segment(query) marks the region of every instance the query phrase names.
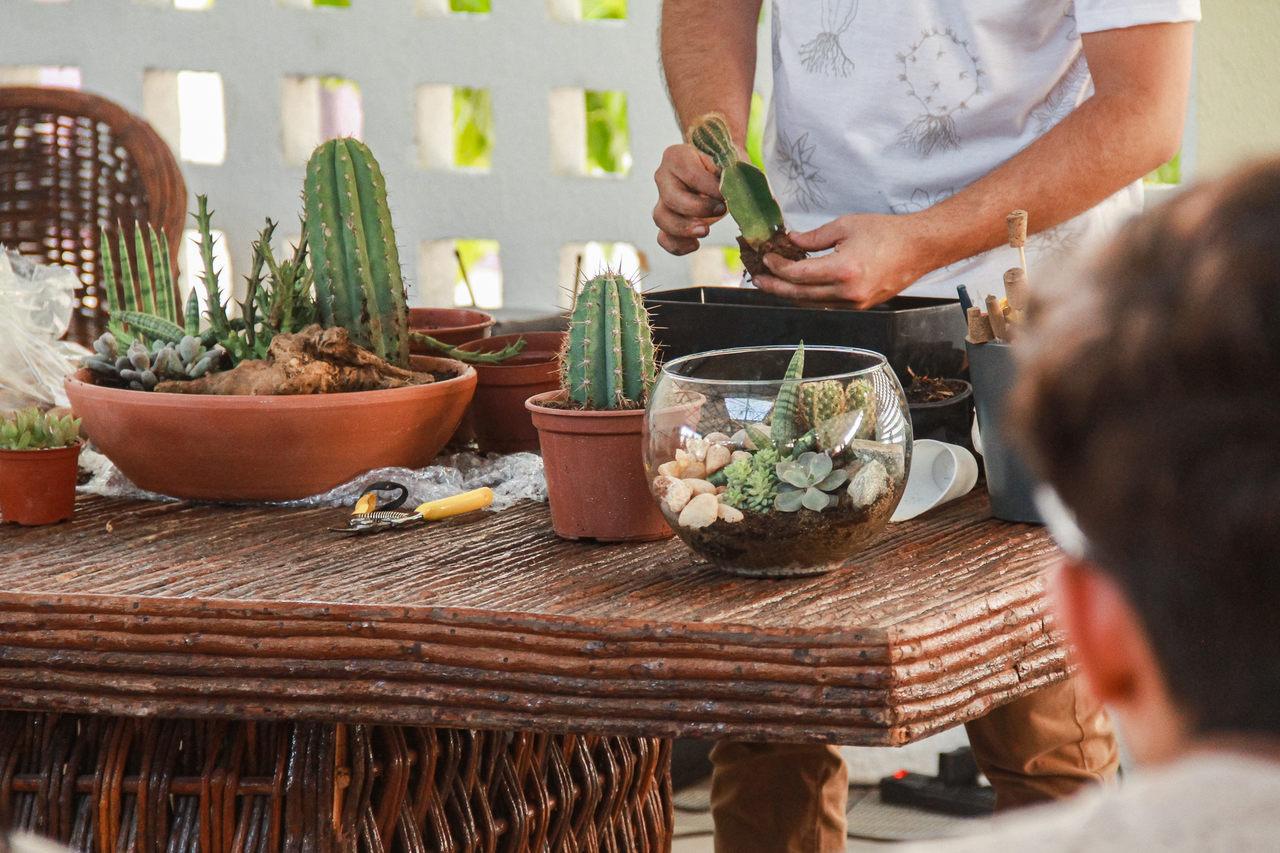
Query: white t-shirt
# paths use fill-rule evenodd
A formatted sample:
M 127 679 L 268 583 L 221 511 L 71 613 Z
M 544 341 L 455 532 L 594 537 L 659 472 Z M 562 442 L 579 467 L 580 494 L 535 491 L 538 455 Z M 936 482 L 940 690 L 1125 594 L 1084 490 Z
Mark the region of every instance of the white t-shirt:
M 1153 23 L 1200 20 L 1200 0 L 939 0 L 772 0 L 773 91 L 765 137 L 766 168 L 790 230 L 810 230 L 848 212 L 909 213 L 928 207 L 986 175 L 1057 124 L 1091 94 L 1092 85 L 1079 34 Z M 1072 250 L 1112 232 L 1120 222 L 1142 208 L 1141 182 L 1120 191 L 1093 209 L 1028 241 L 1029 262 Z M 1018 260 L 1006 247 L 931 273 L 906 291 L 911 294 L 954 296 L 956 284 L 965 283 L 974 296 L 1002 292 L 1002 274 Z
M 1246 853 L 1280 850 L 1280 763 L 1222 753 L 1208 753 L 1181 760 L 1165 768 L 1131 774 L 1118 789 L 1092 791 L 1060 804 L 1039 807 L 996 819 L 991 831 L 956 841 L 904 846 L 899 853 L 990 853 L 994 851 L 1035 851 L 1039 853 L 1133 853 L 1137 851 L 1161 851 L 1165 853 Z

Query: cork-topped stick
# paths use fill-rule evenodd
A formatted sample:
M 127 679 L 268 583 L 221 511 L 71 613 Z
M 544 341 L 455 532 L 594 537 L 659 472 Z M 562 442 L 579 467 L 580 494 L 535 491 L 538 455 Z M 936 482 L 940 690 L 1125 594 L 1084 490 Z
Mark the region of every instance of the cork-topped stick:
M 1006 218 L 1008 240 L 1011 247 L 1018 249 L 1022 269 L 1025 275 L 1027 269 L 1025 250 L 1028 227 L 1028 212 L 1020 209 L 1011 212 Z
M 981 344 L 990 342 L 995 338 L 989 320 L 979 307 L 974 306 L 968 309 L 967 314 L 968 331 L 966 339 L 973 344 Z
M 1005 294 L 1011 308 L 1020 312 L 1026 309 L 1029 298 L 1029 287 L 1025 270 L 1015 266 L 1005 272 L 1004 277 Z
M 1000 298 L 994 295 L 987 295 L 985 302 L 987 309 L 987 316 L 993 334 L 996 341 L 1005 342 L 1009 341 L 1009 331 L 1007 327 L 1004 311 Z

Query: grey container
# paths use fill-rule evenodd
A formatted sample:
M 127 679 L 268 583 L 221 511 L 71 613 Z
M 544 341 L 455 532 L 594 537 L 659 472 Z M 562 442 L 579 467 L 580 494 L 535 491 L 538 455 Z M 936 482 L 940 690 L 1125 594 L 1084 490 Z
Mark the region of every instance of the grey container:
M 993 515 L 999 519 L 1018 522 L 1043 523 L 1032 499 L 1037 482 L 1015 452 L 1009 440 L 1005 404 L 1015 383 L 1016 364 L 1010 345 L 996 342 L 977 345 L 966 343 L 988 490 L 990 495 Z

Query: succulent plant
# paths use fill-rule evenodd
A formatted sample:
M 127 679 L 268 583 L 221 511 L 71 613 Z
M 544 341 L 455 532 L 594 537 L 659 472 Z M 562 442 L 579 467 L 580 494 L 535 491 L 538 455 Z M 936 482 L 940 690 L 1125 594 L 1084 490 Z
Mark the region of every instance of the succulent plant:
M 352 138 L 340 138 L 321 143 L 311 156 L 307 166 L 304 188 L 306 227 L 312 254 L 312 266 L 320 321 L 325 327 L 342 326 L 348 329 L 352 341 L 398 367 L 409 367 L 408 315 L 404 285 L 383 174 L 369 147 Z
M 423 333 L 410 331 L 410 338 L 413 343 L 420 344 L 446 357 L 466 363 L 479 364 L 496 364 L 501 363 L 521 353 L 527 344 L 523 336 L 499 350 L 491 352 L 478 352 L 466 350 L 451 345 Z
M 130 258 L 129 243 L 122 225 L 118 226 L 117 241 L 114 252 L 105 230 L 99 234 L 99 251 L 102 268 L 102 285 L 109 317 L 109 328 L 121 341 L 130 342 L 137 336 L 154 337 L 158 334 L 167 334 L 178 328 L 177 293 L 171 267 L 167 236 L 148 224 L 145 228 L 135 223 L 133 233 L 134 259 Z
M 69 446 L 79 440 L 80 420 L 69 415 L 59 417 L 51 412 L 42 413 L 34 406 L 14 413 L 0 422 L 0 450 L 33 450 L 52 449 Z
M 702 117 L 690 127 L 687 136 L 690 143 L 711 158 L 720 175 L 720 189 L 728 211 L 738 225 L 741 233 L 739 240 L 746 269 L 754 275 L 764 271 L 761 261 L 762 256 L 769 252 L 776 252 L 790 258 L 799 259 L 806 256 L 788 237 L 779 204 L 772 194 L 765 174 L 752 164 L 741 160 L 724 117 L 716 112 Z
M 783 446 L 795 440 L 798 434 L 797 425 L 797 409 L 804 366 L 804 348 L 802 340 L 797 346 L 789 362 L 777 394 L 771 416 L 770 439 L 774 445 Z
M 573 403 L 588 409 L 611 409 L 643 406 L 656 377 L 655 354 L 649 317 L 638 289 L 623 275 L 606 271 L 583 283 L 576 294 L 570 320 L 568 338 L 562 366 L 562 385 Z
M 726 485 L 723 501 L 738 509 L 762 513 L 769 511 L 773 507 L 779 484 L 776 469 L 779 459 L 779 453 L 773 447 L 765 447 L 753 453 L 749 459 L 741 457 L 724 468 Z
M 159 382 L 167 380 L 190 380 L 220 369 L 227 351 L 219 343 L 208 349 L 197 337 L 186 335 L 177 344 L 156 340 L 149 348 L 139 340 L 133 340 L 123 355 L 119 351 L 119 346 L 112 332 L 106 332 L 93 342 L 94 353 L 84 359 L 83 365 L 93 371 L 101 384 L 141 391 L 153 391 Z
M 838 495 L 832 494 L 847 482 L 848 476 L 844 469 L 835 467 L 831 457 L 828 453 L 811 451 L 800 454 L 797 458 L 779 461 L 776 467 L 779 484 L 773 507 L 782 512 L 795 512 L 803 508 L 820 512 L 838 503 Z

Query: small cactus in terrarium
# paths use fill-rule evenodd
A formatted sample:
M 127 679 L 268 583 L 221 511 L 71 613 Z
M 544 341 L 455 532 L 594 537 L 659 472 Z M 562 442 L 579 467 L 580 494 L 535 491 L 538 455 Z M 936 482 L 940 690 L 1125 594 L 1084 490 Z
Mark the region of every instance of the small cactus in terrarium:
M 222 365 L 226 351 L 221 345 L 205 346 L 196 336 L 184 335 L 177 343 L 155 340 L 149 348 L 139 340 L 134 340 L 123 354 L 119 351 L 118 343 L 112 333 L 107 332 L 93 342 L 94 353 L 83 360 L 83 365 L 93 372 L 101 384 L 141 391 L 153 391 L 161 381 L 194 379 L 216 370 Z
M 69 415 L 59 416 L 52 413 L 41 413 L 38 409 L 31 407 L 14 413 L 0 422 L 0 450 L 39 450 L 54 449 L 73 445 L 79 440 L 80 420 Z
M 835 492 L 848 481 L 848 474 L 843 468 L 835 468 L 830 454 L 810 451 L 800 454 L 797 458 L 784 460 L 777 463 L 776 470 L 779 482 L 774 508 L 782 512 L 796 512 L 803 508 L 819 512 L 836 505 L 840 498 Z
M 570 318 L 568 338 L 562 361 L 562 385 L 572 403 L 587 409 L 617 409 L 643 406 L 656 377 L 655 353 L 649 317 L 638 289 L 624 275 L 606 272 L 584 282 L 577 292 Z

